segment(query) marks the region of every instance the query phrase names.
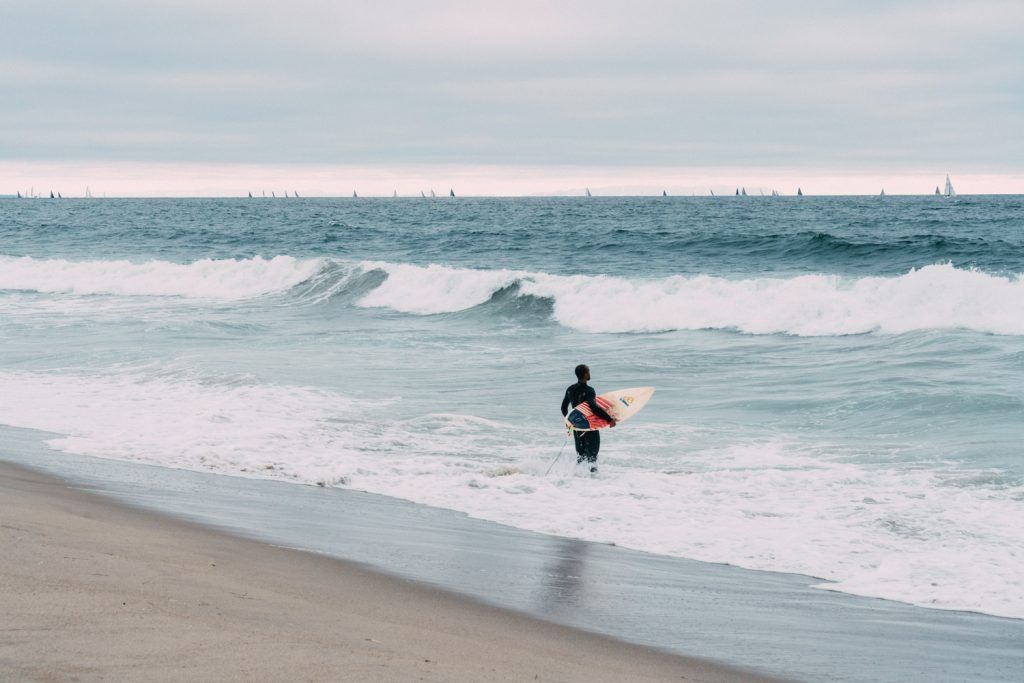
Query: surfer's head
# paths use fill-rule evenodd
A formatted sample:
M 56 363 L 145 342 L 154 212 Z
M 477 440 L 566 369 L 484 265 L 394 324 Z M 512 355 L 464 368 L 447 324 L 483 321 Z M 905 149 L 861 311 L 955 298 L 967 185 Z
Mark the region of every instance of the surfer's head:
M 590 371 L 588 366 L 584 364 L 579 364 L 581 365 L 577 365 L 574 371 L 576 376 L 579 381 L 589 381 L 590 377 Z

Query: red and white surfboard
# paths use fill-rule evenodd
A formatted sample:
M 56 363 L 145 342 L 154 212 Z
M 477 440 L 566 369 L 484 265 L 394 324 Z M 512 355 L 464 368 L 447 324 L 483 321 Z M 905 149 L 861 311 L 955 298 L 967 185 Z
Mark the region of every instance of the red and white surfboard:
M 601 407 L 619 423 L 626 421 L 638 412 L 650 399 L 655 391 L 655 387 L 638 387 L 604 393 L 596 397 L 597 404 Z M 580 429 L 572 425 L 566 416 L 565 423 L 570 430 L 583 432 L 607 428 L 610 424 L 605 420 L 593 414 L 589 406 L 585 403 L 572 409 L 578 410 L 585 416 L 590 425 L 590 429 Z

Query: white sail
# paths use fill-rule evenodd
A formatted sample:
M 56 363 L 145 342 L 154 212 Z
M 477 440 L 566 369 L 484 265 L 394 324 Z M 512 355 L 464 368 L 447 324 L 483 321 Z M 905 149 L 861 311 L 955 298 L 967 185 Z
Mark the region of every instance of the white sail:
M 436 198 L 436 195 L 434 190 L 432 189 L 431 188 L 430 193 L 431 198 Z
M 957 195 L 952 185 L 949 175 L 947 174 L 945 182 L 945 193 L 944 193 L 946 197 L 953 197 Z
M 592 197 L 592 194 L 589 188 L 586 188 L 585 191 L 585 196 L 588 197 Z

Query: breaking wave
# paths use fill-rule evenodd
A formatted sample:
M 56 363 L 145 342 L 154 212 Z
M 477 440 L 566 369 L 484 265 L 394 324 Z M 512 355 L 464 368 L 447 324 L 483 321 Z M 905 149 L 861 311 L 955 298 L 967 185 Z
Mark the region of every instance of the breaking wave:
M 320 271 L 324 263 L 322 259 L 297 259 L 290 256 L 276 256 L 268 260 L 258 256 L 250 259 L 204 259 L 186 264 L 157 260 L 134 262 L 124 260 L 102 261 L 76 261 L 0 256 L 0 290 L 32 291 L 46 293 L 63 293 L 79 295 L 166 296 L 231 300 L 250 298 L 294 287 Z
M 830 275 L 804 275 L 787 278 L 731 279 L 701 275 L 648 279 L 630 279 L 606 276 L 558 276 L 540 273 L 462 269 L 435 266 L 363 264 L 389 274 L 381 286 L 356 302 L 361 307 L 383 307 L 416 315 L 450 313 L 485 304 L 514 284 L 519 295 L 551 300 L 553 318 L 562 325 L 590 333 L 652 333 L 679 330 L 726 329 L 752 334 L 787 334 L 803 336 L 851 335 L 873 332 L 895 334 L 924 329 L 966 329 L 987 333 L 1013 335 L 1024 334 L 1024 281 L 1019 276 L 1003 277 L 947 265 L 931 265 L 897 277 L 844 278 Z
M 848 277 L 822 274 L 736 279 L 702 275 L 650 279 L 591 275 L 563 276 L 537 272 L 462 268 L 365 261 L 357 263 L 324 258 L 258 257 L 247 259 L 202 260 L 187 264 L 158 261 L 74 261 L 0 257 L 0 289 L 81 295 L 162 296 L 230 300 L 279 295 L 309 306 L 333 300 L 363 308 L 384 308 L 412 315 L 448 314 L 499 303 L 504 315 L 534 315 L 539 306 L 508 306 L 509 300 L 546 301 L 550 317 L 564 326 L 590 333 L 653 333 L 681 330 L 725 329 L 751 334 L 787 334 L 801 336 L 827 336 L 871 333 L 894 334 L 931 329 L 962 329 L 1001 335 L 1024 335 L 1024 279 L 1019 275 L 998 275 L 941 264 L 914 269 L 900 276 Z

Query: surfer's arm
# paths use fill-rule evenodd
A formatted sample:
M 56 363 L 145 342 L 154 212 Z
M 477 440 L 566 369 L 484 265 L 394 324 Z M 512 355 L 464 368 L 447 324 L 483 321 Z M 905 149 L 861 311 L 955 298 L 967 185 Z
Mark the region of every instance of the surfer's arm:
M 593 389 L 588 387 L 586 402 L 594 414 L 613 425 L 615 424 L 616 420 L 599 405 L 596 400 L 596 393 Z
M 567 390 L 564 395 L 561 405 L 560 409 L 563 417 L 568 414 L 568 410 L 570 403 L 569 391 Z

